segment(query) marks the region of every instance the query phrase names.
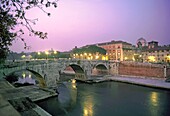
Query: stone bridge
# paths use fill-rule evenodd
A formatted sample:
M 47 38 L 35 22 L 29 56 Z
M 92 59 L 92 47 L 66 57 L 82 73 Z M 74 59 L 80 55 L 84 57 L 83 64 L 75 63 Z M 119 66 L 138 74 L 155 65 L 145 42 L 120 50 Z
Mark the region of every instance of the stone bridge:
M 104 70 L 106 71 L 108 75 L 118 74 L 118 63 L 112 61 L 92 60 L 85 60 L 67 59 L 58 59 L 56 60 L 47 60 L 25 61 L 11 62 L 7 62 L 4 64 L 0 66 L 0 78 L 10 74 L 16 71 L 25 70 L 27 70 L 31 72 L 40 78 L 43 78 L 45 81 L 47 86 L 52 86 L 56 85 L 56 82 L 60 80 L 60 73 L 62 72 L 69 66 L 74 70 L 76 79 L 80 79 L 82 80 L 90 78 L 91 76 L 95 74 L 95 70 Z

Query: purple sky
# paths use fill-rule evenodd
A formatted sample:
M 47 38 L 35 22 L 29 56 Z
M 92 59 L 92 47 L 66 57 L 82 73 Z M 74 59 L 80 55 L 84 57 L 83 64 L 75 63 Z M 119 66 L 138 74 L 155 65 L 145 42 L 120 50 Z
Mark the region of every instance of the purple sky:
M 38 23 L 32 28 L 43 31 L 48 33 L 48 39 L 44 40 L 34 37 L 35 36 L 29 37 L 27 33 L 24 36 L 28 45 L 32 45 L 30 50 L 23 50 L 23 45 L 21 41 L 15 41 L 11 49 L 11 50 L 19 52 L 24 51 L 28 52 L 33 51 L 40 51 L 47 50 L 52 48 L 56 50 L 62 51 L 66 51 L 70 50 L 76 46 L 80 47 L 89 44 L 112 41 L 113 40 L 122 40 L 136 45 L 137 38 L 144 37 L 148 42 L 153 40 L 158 41 L 160 45 L 165 45 L 170 44 L 170 0 L 59 0 L 57 8 L 48 8 L 47 11 L 51 12 L 51 16 L 49 17 L 41 11 L 37 9 L 33 9 L 28 13 L 28 17 L 34 18 L 38 18 Z

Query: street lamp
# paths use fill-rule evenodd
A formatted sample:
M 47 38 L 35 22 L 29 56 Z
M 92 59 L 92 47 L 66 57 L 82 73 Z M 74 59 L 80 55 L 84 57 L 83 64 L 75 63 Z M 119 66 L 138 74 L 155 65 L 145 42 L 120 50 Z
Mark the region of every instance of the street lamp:
M 38 51 L 38 55 L 41 55 L 40 51 L 39 53 Z
M 100 57 L 97 55 L 96 54 L 95 59 L 98 59 Z
M 24 59 L 26 58 L 26 55 L 22 55 L 21 58 Z
M 49 52 L 47 51 L 45 51 L 46 56 L 47 55 L 46 59 L 48 59 Z
M 57 51 L 54 51 L 54 54 L 57 54 Z

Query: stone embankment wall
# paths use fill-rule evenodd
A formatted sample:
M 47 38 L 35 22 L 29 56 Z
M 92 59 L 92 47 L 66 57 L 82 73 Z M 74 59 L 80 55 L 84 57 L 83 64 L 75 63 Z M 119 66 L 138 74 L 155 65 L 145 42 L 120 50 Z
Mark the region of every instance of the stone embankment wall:
M 156 64 L 145 63 L 129 62 L 120 62 L 118 68 L 118 74 L 121 75 L 127 75 L 136 76 L 149 77 L 164 78 L 166 77 L 164 76 L 170 74 L 170 69 L 166 68 L 169 70 L 166 70 L 166 75 L 165 72 L 165 67 L 164 65 Z

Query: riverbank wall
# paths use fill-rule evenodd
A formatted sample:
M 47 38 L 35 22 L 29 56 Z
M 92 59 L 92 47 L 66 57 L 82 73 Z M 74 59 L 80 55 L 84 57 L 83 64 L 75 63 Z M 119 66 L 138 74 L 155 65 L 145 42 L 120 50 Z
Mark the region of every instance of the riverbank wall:
M 170 67 L 165 66 L 167 65 L 157 64 L 146 63 L 132 62 L 120 62 L 118 68 L 118 75 L 125 75 L 134 76 L 149 77 L 161 78 L 165 78 L 170 76 Z

